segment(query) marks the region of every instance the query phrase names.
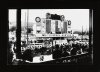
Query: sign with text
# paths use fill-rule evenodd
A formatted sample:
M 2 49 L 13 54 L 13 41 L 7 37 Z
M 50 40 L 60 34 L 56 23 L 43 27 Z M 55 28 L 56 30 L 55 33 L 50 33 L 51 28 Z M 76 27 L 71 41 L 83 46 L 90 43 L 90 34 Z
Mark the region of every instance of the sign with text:
M 73 35 L 69 34 L 36 34 L 36 37 L 71 37 Z

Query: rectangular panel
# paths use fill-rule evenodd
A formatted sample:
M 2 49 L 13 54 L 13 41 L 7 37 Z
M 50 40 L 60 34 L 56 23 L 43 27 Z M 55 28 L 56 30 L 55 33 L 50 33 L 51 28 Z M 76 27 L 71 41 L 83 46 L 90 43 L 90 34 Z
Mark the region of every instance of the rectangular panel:
M 51 31 L 54 35 L 55 33 L 55 20 L 51 20 Z
M 58 28 L 58 21 L 56 19 L 55 24 L 55 30 L 56 28 L 55 32 L 58 33 L 59 29 Z
M 42 18 L 41 21 L 41 33 L 44 34 L 46 33 L 46 19 Z
M 51 20 L 47 19 L 46 22 L 46 33 L 48 33 L 48 35 L 51 31 Z

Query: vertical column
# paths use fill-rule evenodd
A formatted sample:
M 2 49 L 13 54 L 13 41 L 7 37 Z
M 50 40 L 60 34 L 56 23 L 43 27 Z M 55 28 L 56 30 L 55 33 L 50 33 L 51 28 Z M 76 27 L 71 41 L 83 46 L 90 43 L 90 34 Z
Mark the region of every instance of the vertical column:
M 21 57 L 21 9 L 17 9 L 17 24 L 16 37 L 17 38 L 16 41 L 16 56 L 19 60 Z
M 55 33 L 55 20 L 51 20 L 51 31 L 54 35 Z
M 58 33 L 58 21 L 56 19 L 55 24 L 55 32 Z
M 64 25 L 64 33 L 67 33 L 67 22 L 65 20 Z
M 63 35 L 64 32 L 64 25 L 62 20 L 61 25 L 61 31 Z
M 89 44 L 90 52 L 92 59 L 92 64 L 93 62 L 93 10 L 91 8 L 89 11 Z
M 46 32 L 49 33 L 51 32 L 51 20 L 48 20 L 47 18 L 46 23 Z
M 42 18 L 41 21 L 41 30 L 42 34 L 45 34 L 46 28 L 45 30 L 46 26 L 46 19 Z
M 92 10 L 90 8 L 89 13 L 89 46 L 91 49 L 91 42 L 92 30 Z

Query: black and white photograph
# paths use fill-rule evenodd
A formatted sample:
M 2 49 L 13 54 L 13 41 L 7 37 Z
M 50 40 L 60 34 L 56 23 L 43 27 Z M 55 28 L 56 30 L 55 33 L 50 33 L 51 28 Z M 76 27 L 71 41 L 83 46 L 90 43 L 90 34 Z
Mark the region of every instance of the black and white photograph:
M 91 9 L 21 9 L 20 11 L 17 9 L 8 9 L 8 23 L 9 29 L 8 33 L 9 39 L 8 43 L 9 45 L 7 49 L 7 65 L 23 65 L 46 64 L 67 64 L 72 65 L 77 64 L 81 64 L 88 65 L 86 64 L 92 65 L 93 63 L 93 10 Z

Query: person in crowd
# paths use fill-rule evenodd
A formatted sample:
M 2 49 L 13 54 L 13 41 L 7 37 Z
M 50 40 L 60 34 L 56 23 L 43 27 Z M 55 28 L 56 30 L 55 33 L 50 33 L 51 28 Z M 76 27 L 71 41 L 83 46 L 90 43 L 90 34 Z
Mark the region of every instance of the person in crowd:
M 65 44 L 65 47 L 68 51 L 69 49 L 68 43 L 66 46 Z
M 63 51 L 63 47 L 65 47 L 61 44 L 60 48 L 59 46 L 60 49 L 58 49 L 62 52 Z
M 7 52 L 8 60 L 8 64 L 12 64 L 13 54 L 10 50 L 11 48 L 12 41 L 9 42 L 9 47 L 7 48 Z
M 43 61 L 44 60 L 44 56 L 40 56 L 40 61 Z
M 81 54 L 81 50 L 80 52 L 81 48 L 79 43 L 76 44 L 76 48 L 77 52 L 76 55 L 79 54 Z
M 46 49 L 47 48 L 44 47 L 40 48 L 40 51 L 42 55 L 43 55 L 46 50 Z
M 84 44 L 82 42 L 81 47 L 82 52 L 84 52 Z
M 24 51 L 22 56 L 23 60 L 27 60 L 32 62 L 33 61 L 32 50 L 30 49 L 28 49 Z
M 67 52 L 68 52 L 70 56 L 72 48 L 71 44 L 69 44 Z
M 52 54 L 55 52 L 53 51 L 57 51 L 56 50 L 55 46 L 52 46 Z
M 36 46 L 35 48 L 35 53 L 38 54 L 39 52 L 39 50 Z
M 75 43 L 72 43 L 72 47 L 75 48 Z
M 56 50 L 54 51 L 53 52 L 53 59 L 57 59 L 61 57 L 61 51 L 59 49 L 59 45 L 55 45 Z
M 63 50 L 67 50 L 66 51 L 68 50 L 66 46 L 68 45 L 64 45 Z
M 35 51 L 36 50 L 32 50 L 32 57 L 35 57 L 36 56 Z
M 85 52 L 86 48 L 86 44 L 84 44 L 83 47 L 83 52 Z
M 86 52 L 89 52 L 89 44 L 87 44 L 86 47 Z
M 87 44 L 84 44 L 84 52 L 86 52 L 87 48 Z
M 77 51 L 76 47 L 74 45 L 71 51 L 71 55 L 76 55 Z
M 77 53 L 80 49 L 80 47 L 79 43 L 76 43 L 75 49 L 76 47 Z
M 63 48 L 62 57 L 64 57 L 69 56 L 69 54 L 66 49 L 67 48 Z

